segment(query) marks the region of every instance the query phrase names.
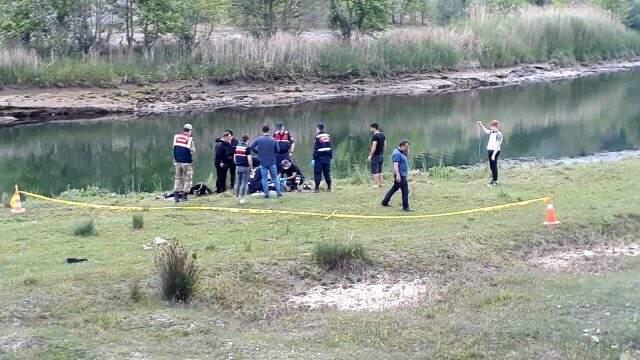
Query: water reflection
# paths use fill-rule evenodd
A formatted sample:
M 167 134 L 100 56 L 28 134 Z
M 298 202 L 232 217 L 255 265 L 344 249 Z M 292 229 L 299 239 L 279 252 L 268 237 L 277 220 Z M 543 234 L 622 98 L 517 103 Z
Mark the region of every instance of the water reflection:
M 509 158 L 528 156 L 544 157 L 573 156 L 631 148 L 640 145 L 640 71 L 636 71 L 548 84 L 541 84 L 430 97 L 408 98 L 389 97 L 364 99 L 354 102 L 308 105 L 285 108 L 238 112 L 226 111 L 195 115 L 173 115 L 127 121 L 48 124 L 4 129 L 0 129 L 0 189 L 7 192 L 15 182 L 28 189 L 50 194 L 58 193 L 69 187 L 76 188 L 96 185 L 120 192 L 132 190 L 154 191 L 171 187 L 172 168 L 170 147 L 173 134 L 187 121 L 193 124 L 197 147 L 195 181 L 205 181 L 212 170 L 212 140 L 228 127 L 238 134 L 258 135 L 262 124 L 283 121 L 288 125 L 297 142 L 296 161 L 309 173 L 313 132 L 317 122 L 323 121 L 334 140 L 335 170 L 336 176 L 345 176 L 355 169 L 365 167 L 369 143 L 368 124 L 375 121 L 381 124 L 391 146 L 406 137 L 411 140 L 416 166 L 454 165 L 475 163 L 484 158 L 484 144 L 479 144 L 476 120 L 502 119 L 505 140 L 503 156 Z

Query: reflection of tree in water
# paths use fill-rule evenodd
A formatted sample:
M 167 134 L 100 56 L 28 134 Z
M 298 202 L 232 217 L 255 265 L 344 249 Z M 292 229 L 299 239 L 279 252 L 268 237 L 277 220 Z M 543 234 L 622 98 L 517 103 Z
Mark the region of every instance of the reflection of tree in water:
M 635 101 L 640 90 L 640 71 L 572 81 L 462 93 L 443 96 L 370 98 L 336 103 L 318 103 L 301 106 L 253 111 L 221 111 L 191 116 L 170 115 L 124 122 L 60 123 L 0 130 L 0 189 L 8 191 L 14 183 L 46 193 L 58 193 L 69 186 L 78 188 L 96 185 L 117 191 L 169 189 L 172 185 L 171 138 L 186 121 L 194 125 L 197 148 L 194 181 L 204 181 L 212 170 L 212 142 L 227 128 L 233 129 L 238 137 L 245 132 L 253 137 L 259 135 L 262 124 L 286 123 L 297 141 L 295 160 L 305 173 L 311 173 L 310 163 L 316 123 L 323 121 L 333 139 L 335 159 L 334 173 L 338 176 L 347 175 L 356 168 L 366 167 L 366 159 L 370 145 L 369 123 L 379 122 L 387 136 L 388 146 L 386 167 L 390 166 L 388 155 L 403 137 L 411 140 L 415 166 L 454 165 L 473 163 L 486 158 L 486 137 L 479 143 L 476 121 L 497 118 L 503 121 L 506 142 L 504 150 L 504 157 L 579 155 L 605 150 L 618 150 L 640 145 L 640 102 Z

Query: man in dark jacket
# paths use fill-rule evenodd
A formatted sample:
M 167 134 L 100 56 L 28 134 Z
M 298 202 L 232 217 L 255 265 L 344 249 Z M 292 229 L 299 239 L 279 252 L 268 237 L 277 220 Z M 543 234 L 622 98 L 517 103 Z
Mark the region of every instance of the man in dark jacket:
M 216 181 L 216 193 L 222 193 L 226 191 L 227 176 L 228 172 L 230 176 L 230 185 L 233 190 L 235 182 L 235 167 L 234 156 L 235 148 L 238 144 L 238 142 L 233 136 L 233 132 L 229 130 L 226 130 L 222 137 L 215 140 L 214 155 L 214 164 L 216 171 L 217 178 Z

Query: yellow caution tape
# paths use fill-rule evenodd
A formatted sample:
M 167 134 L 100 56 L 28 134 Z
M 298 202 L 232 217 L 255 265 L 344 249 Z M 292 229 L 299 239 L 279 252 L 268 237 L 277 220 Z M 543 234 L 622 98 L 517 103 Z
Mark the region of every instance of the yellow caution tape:
M 162 211 L 169 210 L 212 211 L 249 214 L 269 214 L 290 215 L 316 217 L 321 217 L 327 219 L 335 218 L 346 219 L 391 219 L 402 220 L 421 219 L 461 215 L 501 210 L 517 207 L 526 206 L 538 202 L 546 202 L 551 197 L 545 197 L 505 204 L 451 212 L 434 214 L 410 215 L 367 215 L 345 214 L 337 213 L 337 210 L 330 214 L 313 212 L 261 209 L 234 208 L 201 206 L 177 206 L 155 207 L 131 206 L 118 206 L 86 203 L 56 199 L 24 191 L 18 191 L 22 194 L 38 199 L 60 204 L 78 207 L 98 209 L 126 211 Z

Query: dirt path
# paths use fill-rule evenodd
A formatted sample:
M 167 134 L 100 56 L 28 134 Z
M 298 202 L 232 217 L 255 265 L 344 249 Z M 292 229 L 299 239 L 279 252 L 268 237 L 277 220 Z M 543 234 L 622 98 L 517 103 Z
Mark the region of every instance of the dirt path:
M 324 79 L 308 80 L 290 84 L 258 82 L 223 85 L 206 84 L 202 82 L 178 82 L 138 87 L 129 86 L 118 89 L 35 89 L 31 92 L 10 90 L 0 91 L 0 127 L 60 120 L 98 118 L 116 115 L 146 116 L 156 114 L 193 111 L 208 111 L 218 109 L 245 109 L 291 105 L 317 101 L 329 101 L 381 95 L 407 96 L 440 94 L 460 91 L 554 81 L 592 75 L 629 70 L 640 66 L 640 60 L 601 64 L 584 64 L 572 67 L 559 67 L 549 64 L 532 64 L 509 68 L 404 75 L 391 79 L 360 79 L 337 81 Z

